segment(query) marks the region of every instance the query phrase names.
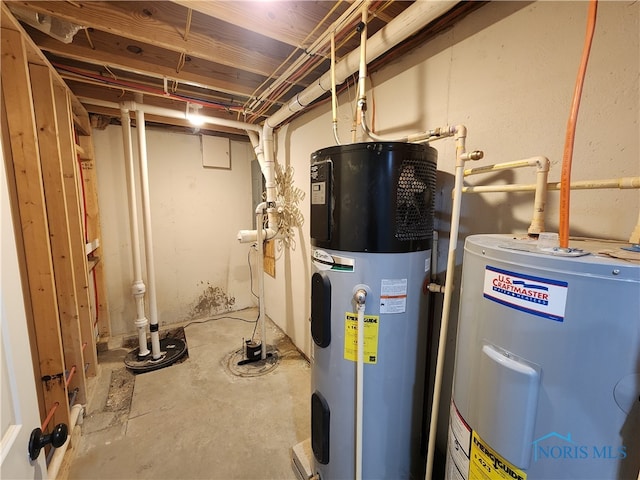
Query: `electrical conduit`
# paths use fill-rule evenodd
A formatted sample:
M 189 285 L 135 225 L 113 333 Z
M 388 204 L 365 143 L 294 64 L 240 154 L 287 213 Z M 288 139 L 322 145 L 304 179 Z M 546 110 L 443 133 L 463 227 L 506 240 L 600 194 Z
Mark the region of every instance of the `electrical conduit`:
M 121 120 L 124 148 L 126 168 L 126 178 L 128 190 L 129 214 L 131 237 L 133 272 L 133 279 L 131 291 L 136 303 L 136 316 L 135 325 L 138 331 L 139 347 L 138 358 L 147 356 L 150 352 L 147 345 L 146 328 L 148 321 L 145 315 L 145 311 L 144 296 L 146 289 L 145 285 L 142 279 L 142 270 L 140 256 L 140 246 L 138 222 L 137 207 L 137 200 L 135 184 L 135 175 L 133 155 L 133 147 L 131 131 L 131 122 L 128 108 L 121 107 Z
M 573 96 L 566 134 L 563 155 L 561 175 L 559 232 L 559 236 L 560 248 L 568 249 L 569 237 L 570 188 L 572 162 L 575 133 L 580 102 L 584 80 L 594 33 L 597 11 L 597 0 L 591 0 L 589 5 L 586 36 L 580 65 Z

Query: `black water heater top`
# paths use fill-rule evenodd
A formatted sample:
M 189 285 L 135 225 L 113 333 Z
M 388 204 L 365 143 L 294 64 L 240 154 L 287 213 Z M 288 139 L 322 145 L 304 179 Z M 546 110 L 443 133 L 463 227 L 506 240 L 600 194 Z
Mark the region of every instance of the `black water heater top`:
M 324 148 L 311 154 L 311 240 L 315 247 L 357 252 L 389 253 L 419 251 L 431 248 L 433 229 L 437 151 L 428 145 L 393 142 L 360 143 Z

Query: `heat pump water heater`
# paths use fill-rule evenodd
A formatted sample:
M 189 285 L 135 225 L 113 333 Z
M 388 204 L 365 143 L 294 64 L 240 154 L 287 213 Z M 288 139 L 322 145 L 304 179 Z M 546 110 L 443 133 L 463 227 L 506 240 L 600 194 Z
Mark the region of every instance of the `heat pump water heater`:
M 552 249 L 542 250 L 532 241 L 497 235 L 478 235 L 467 238 L 465 247 L 454 382 L 447 455 L 447 479 L 599 479 L 637 479 L 640 458 L 640 265 L 618 258 L 634 255 L 617 244 L 589 241 L 572 242 L 572 246 L 592 254 L 574 257 L 559 256 Z
M 364 143 L 326 148 L 311 155 L 311 226 L 313 271 L 312 278 L 311 330 L 313 339 L 311 417 L 314 472 L 323 480 L 355 478 L 357 317 L 353 294 L 361 288 L 367 292 L 364 315 L 364 396 L 362 422 L 362 478 L 400 479 L 412 477 L 425 463 L 420 447 L 423 411 L 426 332 L 426 296 L 422 287 L 429 277 L 433 228 L 436 151 L 429 146 L 401 143 Z

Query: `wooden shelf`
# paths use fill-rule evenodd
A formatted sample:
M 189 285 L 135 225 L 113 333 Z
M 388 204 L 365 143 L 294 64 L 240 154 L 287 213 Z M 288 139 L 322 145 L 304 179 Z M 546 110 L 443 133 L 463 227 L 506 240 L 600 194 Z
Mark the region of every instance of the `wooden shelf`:
M 100 261 L 100 258 L 98 257 L 92 257 L 90 258 L 89 258 L 87 263 L 88 269 L 89 272 L 93 271 L 93 269 L 97 266 Z
M 93 160 L 86 150 L 81 146 L 75 143 L 75 147 L 77 155 L 79 156 L 82 161 L 86 161 Z

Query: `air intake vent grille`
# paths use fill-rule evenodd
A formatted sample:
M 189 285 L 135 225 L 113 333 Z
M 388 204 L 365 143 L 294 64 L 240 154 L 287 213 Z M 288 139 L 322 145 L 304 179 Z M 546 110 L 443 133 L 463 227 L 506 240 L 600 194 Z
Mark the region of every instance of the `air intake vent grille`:
M 429 162 L 416 160 L 404 160 L 402 166 L 398 180 L 396 194 L 397 203 L 396 220 L 396 238 L 400 240 L 416 240 L 430 238 L 433 228 L 434 209 L 435 169 Z

